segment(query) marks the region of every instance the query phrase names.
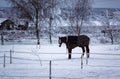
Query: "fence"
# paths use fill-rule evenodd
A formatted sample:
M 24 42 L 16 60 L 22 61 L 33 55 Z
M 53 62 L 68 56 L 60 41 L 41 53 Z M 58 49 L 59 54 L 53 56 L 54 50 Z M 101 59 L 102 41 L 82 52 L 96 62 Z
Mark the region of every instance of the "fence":
M 0 53 L 3 53 L 3 55 L 4 56 L 0 56 L 1 59 L 3 59 L 3 63 L 0 63 L 1 64 L 3 64 L 3 68 L 7 67 L 6 66 L 6 65 L 11 64 L 16 64 L 18 63 L 14 63 L 13 60 L 17 59 L 18 60 L 24 60 L 31 61 L 35 61 L 39 62 L 40 60 L 40 62 L 45 61 L 43 62 L 48 62 L 49 66 L 48 64 L 48 73 L 46 77 L 46 75 L 44 76 L 28 76 L 26 75 L 22 76 L 18 76 L 4 75 L 0 75 L 0 78 L 4 78 L 7 79 L 5 78 L 11 79 L 9 78 L 13 79 L 11 78 L 18 78 L 16 79 L 20 78 L 21 79 L 22 78 L 35 79 L 33 78 L 38 79 L 36 78 L 41 79 L 39 78 L 44 79 L 79 79 L 81 78 L 76 78 L 62 77 L 56 77 L 52 75 L 52 70 L 53 72 L 52 68 L 53 66 L 52 62 L 57 61 L 55 62 L 64 61 L 68 61 L 68 59 L 61 59 L 51 60 L 47 60 L 33 59 L 28 58 L 30 59 L 26 58 L 18 57 L 14 57 L 13 54 L 14 53 L 24 53 L 31 54 L 31 52 L 25 52 L 15 51 L 9 50 L 11 51 L 0 51 Z M 93 67 L 107 67 L 105 68 L 109 67 L 120 68 L 120 66 L 118 65 L 114 66 L 116 65 L 89 65 L 89 64 L 86 66 Z M 95 60 L 93 59 L 98 60 L 115 60 L 120 61 L 119 57 L 118 59 L 114 59 L 100 58 L 90 58 L 90 60 Z M 112 54 L 98 53 L 92 53 L 90 54 L 99 55 L 108 55 L 111 56 L 109 55 L 116 56 L 120 56 L 120 54 Z M 41 54 L 57 54 L 55 53 L 38 53 Z M 75 58 L 72 60 L 81 60 L 81 58 Z M 9 53 L 9 56 L 5 54 L 4 55 L 5 52 Z M 9 59 L 9 63 L 5 61 L 7 60 L 5 59 Z M 56 53 L 59 54 L 68 54 L 66 53 Z M 79 53 L 73 53 L 76 54 L 81 54 Z M 24 64 L 28 64 L 26 63 L 21 63 Z M 82 63 L 81 66 L 84 66 Z M 31 64 L 30 62 L 29 64 Z

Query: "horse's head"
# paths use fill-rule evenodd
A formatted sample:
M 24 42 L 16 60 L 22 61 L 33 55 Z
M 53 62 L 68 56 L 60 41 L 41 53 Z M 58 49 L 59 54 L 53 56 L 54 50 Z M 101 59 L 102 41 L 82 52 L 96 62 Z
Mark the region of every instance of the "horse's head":
M 59 47 L 61 47 L 62 43 L 66 43 L 66 37 L 59 37 L 58 44 L 59 42 Z

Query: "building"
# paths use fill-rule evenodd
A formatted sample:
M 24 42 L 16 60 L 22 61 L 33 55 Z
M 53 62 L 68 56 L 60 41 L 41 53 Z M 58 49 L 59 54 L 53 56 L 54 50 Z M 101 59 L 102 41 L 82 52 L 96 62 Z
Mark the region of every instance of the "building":
M 8 19 L 4 20 L 4 21 L 0 23 L 0 30 L 13 30 L 14 28 L 14 22 Z

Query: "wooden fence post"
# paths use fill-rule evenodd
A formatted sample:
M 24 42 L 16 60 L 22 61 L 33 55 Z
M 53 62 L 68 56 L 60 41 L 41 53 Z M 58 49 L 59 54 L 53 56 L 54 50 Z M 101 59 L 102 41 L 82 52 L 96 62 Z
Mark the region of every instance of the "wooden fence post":
M 52 70 L 51 69 L 52 61 L 50 59 L 49 66 L 49 79 L 53 79 L 51 77 L 52 72 L 51 74 Z
M 83 56 L 81 56 L 81 69 L 83 69 Z
M 1 44 L 4 45 L 4 41 L 3 32 L 1 35 Z
M 5 62 L 6 64 L 5 60 L 6 62 L 6 57 L 5 59 L 6 55 L 4 53 L 3 65 L 4 69 L 5 67 Z
M 10 50 L 10 64 L 12 64 L 12 50 Z

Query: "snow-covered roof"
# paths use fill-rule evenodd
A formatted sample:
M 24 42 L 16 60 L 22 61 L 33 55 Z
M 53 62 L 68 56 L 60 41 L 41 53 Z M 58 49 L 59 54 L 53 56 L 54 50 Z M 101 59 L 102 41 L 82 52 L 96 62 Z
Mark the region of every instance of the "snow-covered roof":
M 8 19 L 6 18 L 0 18 L 0 24 L 4 21 Z

